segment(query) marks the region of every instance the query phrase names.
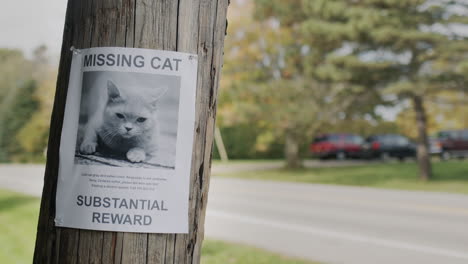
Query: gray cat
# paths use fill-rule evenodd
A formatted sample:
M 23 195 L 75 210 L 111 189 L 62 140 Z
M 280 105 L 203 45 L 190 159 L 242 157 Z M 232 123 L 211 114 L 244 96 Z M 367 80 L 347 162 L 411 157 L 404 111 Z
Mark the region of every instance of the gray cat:
M 124 156 L 130 161 L 135 163 L 144 161 L 157 151 L 159 130 L 157 116 L 157 100 L 167 91 L 167 87 L 161 87 L 153 89 L 149 91 L 141 92 L 144 90 L 126 89 L 119 88 L 111 81 L 107 81 L 107 100 L 90 118 L 85 128 L 84 137 L 79 149 L 82 154 L 91 154 L 95 153 L 97 149 L 106 151 L 114 155 Z

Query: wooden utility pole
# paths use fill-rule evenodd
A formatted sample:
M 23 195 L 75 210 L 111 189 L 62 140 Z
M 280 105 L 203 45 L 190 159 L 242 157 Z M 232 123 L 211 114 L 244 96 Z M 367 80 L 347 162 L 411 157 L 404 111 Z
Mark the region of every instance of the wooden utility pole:
M 69 0 L 67 9 L 57 86 L 51 124 L 44 184 L 34 257 L 34 263 L 38 264 L 61 263 L 129 263 L 134 264 L 165 263 L 199 263 L 201 246 L 203 239 L 203 230 L 211 164 L 211 156 L 217 100 L 217 93 L 222 60 L 228 0 Z M 72 55 L 70 49 L 73 45 L 77 49 L 109 46 L 143 48 L 177 51 L 198 54 L 198 79 L 197 84 L 195 133 L 190 181 L 189 212 L 189 234 L 159 234 L 106 232 L 54 227 L 55 201 L 59 159 L 59 147 Z

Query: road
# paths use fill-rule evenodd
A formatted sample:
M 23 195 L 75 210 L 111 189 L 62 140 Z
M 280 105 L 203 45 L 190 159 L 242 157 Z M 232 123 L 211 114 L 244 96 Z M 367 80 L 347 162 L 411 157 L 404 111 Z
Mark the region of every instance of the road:
M 243 243 L 287 255 L 329 263 L 364 264 L 410 263 L 433 264 L 468 264 L 468 196 L 450 194 L 384 190 L 379 189 L 290 183 L 218 178 L 214 177 L 211 182 L 206 223 L 206 236 L 212 238 Z M 42 166 L 30 166 L 26 167 L 0 167 L 0 186 L 36 195 L 40 195 Z
M 284 167 L 284 162 L 279 160 L 274 160 L 272 161 L 256 161 L 252 162 L 246 161 L 225 163 L 221 162 L 215 162 L 212 168 L 212 172 L 215 176 L 217 173 L 224 173 L 235 172 L 252 171 L 274 169 L 278 169 Z M 381 163 L 381 161 L 357 160 L 346 160 L 342 161 L 332 160 L 304 160 L 303 163 L 304 167 L 309 168 L 341 167 L 346 166 L 350 166 L 365 165 L 372 164 Z
M 45 168 L 43 165 L 31 165 L 0 165 L 0 188 L 7 189 L 34 196 L 41 196 L 42 192 L 44 172 Z
M 288 255 L 317 260 L 326 263 L 373 264 L 400 263 L 449 264 L 468 263 L 468 196 L 433 193 L 380 190 L 381 189 L 256 181 L 214 178 L 211 184 L 206 225 L 206 236 L 244 243 Z

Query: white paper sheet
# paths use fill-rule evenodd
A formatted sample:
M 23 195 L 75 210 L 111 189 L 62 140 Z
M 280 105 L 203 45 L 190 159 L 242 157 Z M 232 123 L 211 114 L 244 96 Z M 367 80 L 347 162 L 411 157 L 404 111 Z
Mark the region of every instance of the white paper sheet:
M 194 133 L 197 62 L 197 55 L 176 52 L 142 49 L 107 47 L 75 50 L 73 54 L 61 141 L 58 185 L 56 199 L 56 215 L 55 222 L 57 226 L 97 230 L 155 233 L 188 233 L 188 213 L 189 183 Z

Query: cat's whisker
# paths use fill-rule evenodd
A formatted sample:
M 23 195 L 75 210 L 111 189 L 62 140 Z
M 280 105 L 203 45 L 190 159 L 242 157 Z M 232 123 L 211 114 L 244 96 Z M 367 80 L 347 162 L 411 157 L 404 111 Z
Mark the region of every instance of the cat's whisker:
M 118 134 L 117 131 L 115 131 L 103 130 L 101 136 L 104 141 L 110 144 L 112 144 L 116 143 L 117 138 L 116 135 Z

